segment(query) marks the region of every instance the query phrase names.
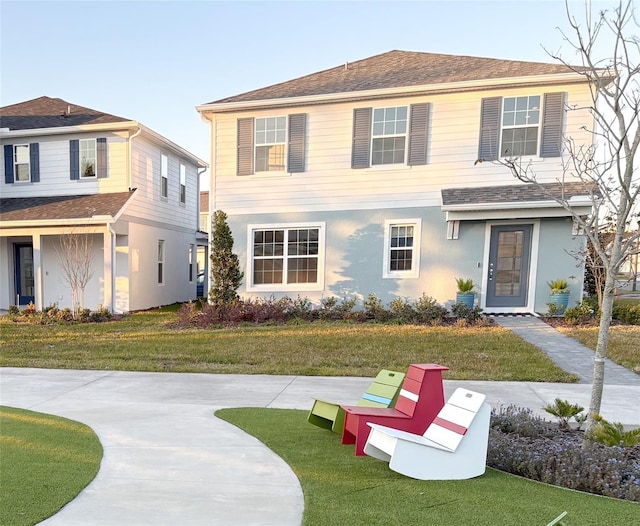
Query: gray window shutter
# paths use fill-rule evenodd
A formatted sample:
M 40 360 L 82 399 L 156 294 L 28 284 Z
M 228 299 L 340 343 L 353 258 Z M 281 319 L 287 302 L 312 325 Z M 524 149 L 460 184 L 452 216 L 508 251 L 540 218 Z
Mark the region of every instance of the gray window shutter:
M 237 175 L 250 175 L 254 173 L 254 118 L 238 119 L 237 155 Z
M 305 171 L 305 148 L 306 126 L 306 114 L 293 114 L 289 115 L 289 130 L 287 160 L 287 171 L 290 173 L 300 173 Z
M 540 157 L 557 157 L 561 156 L 562 146 L 563 119 L 564 117 L 564 104 L 565 94 L 562 92 L 548 93 L 544 94 L 544 105 L 542 123 L 542 130 L 540 152 Z
M 106 138 L 97 138 L 96 151 L 97 158 L 96 177 L 98 178 L 106 178 L 108 174 L 107 169 L 107 142 Z
M 79 148 L 79 140 L 75 139 L 76 140 L 70 140 L 70 180 L 79 180 L 80 178 Z
M 410 105 L 410 124 L 409 139 L 408 162 L 408 166 L 427 165 L 427 153 L 428 131 L 430 104 L 426 103 L 422 104 Z
M 370 164 L 371 128 L 372 108 L 360 108 L 354 110 L 353 138 L 352 155 L 352 168 L 368 168 Z
M 7 143 L 4 147 L 4 158 L 5 180 L 5 184 L 10 184 L 14 183 L 14 168 L 13 149 L 13 145 Z
M 499 137 L 502 97 L 482 98 L 481 107 L 481 124 L 478 159 L 486 161 L 497 160 L 499 155 Z
M 30 178 L 31 182 L 40 182 L 39 157 L 39 143 L 32 143 L 29 145 L 30 159 Z

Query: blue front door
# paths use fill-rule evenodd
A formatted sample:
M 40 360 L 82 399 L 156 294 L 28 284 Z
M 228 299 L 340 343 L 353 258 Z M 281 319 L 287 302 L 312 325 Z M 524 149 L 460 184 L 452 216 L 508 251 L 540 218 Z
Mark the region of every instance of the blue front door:
M 33 244 L 14 244 L 15 258 L 15 279 L 16 301 L 17 305 L 27 305 L 35 300 L 34 290 L 34 275 L 33 248 Z

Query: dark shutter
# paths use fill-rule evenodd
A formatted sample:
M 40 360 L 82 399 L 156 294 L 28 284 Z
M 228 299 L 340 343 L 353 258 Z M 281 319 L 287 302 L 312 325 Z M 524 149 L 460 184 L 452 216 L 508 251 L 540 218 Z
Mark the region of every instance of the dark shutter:
M 98 138 L 96 146 L 97 164 L 97 170 L 96 174 L 97 178 L 106 178 L 108 174 L 107 171 L 107 142 L 106 138 Z
M 370 164 L 371 126 L 372 108 L 360 108 L 354 110 L 353 127 L 352 168 L 368 168 Z
M 287 171 L 290 173 L 299 173 L 305 171 L 305 147 L 306 125 L 306 114 L 295 114 L 289 115 L 289 130 L 287 160 Z
M 75 139 L 76 140 L 70 140 L 70 180 L 79 180 L 80 178 L 79 148 L 79 140 Z
M 429 103 L 411 105 L 410 110 L 410 126 L 409 137 L 408 166 L 427 165 L 427 152 L 428 130 L 430 107 Z
M 562 148 L 562 140 L 564 109 L 564 100 L 565 94 L 562 92 L 548 93 L 544 94 L 544 103 L 540 152 L 540 157 L 560 157 Z
M 4 157 L 5 179 L 5 183 L 10 184 L 14 183 L 14 170 L 13 149 L 13 145 L 7 144 L 4 147 Z
M 237 155 L 237 175 L 250 175 L 254 173 L 254 118 L 238 119 Z
M 32 143 L 29 145 L 30 157 L 30 178 L 31 182 L 40 182 L 39 155 L 39 143 Z
M 497 160 L 499 155 L 499 141 L 500 117 L 502 101 L 502 97 L 482 98 L 481 107 L 481 123 L 478 159 L 486 161 Z

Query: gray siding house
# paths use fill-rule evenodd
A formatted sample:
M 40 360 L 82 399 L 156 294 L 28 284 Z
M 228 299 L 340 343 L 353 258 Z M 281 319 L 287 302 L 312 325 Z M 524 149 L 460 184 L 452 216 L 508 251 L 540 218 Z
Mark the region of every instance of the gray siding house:
M 570 282 L 572 303 L 582 298 L 583 265 L 572 256 L 585 246 L 585 238 L 576 231 L 570 214 L 552 198 L 562 193 L 580 215 L 591 211 L 589 192 L 563 171 L 563 138 L 570 137 L 578 144 L 588 145 L 592 138 L 583 127 L 589 120 L 590 87 L 581 75 L 562 65 L 402 51 L 392 51 L 264 88 L 203 104 L 196 109 L 209 124 L 211 147 L 209 209 L 226 211 L 246 278 L 239 293 L 244 296 L 305 296 L 317 303 L 328 296 L 364 298 L 371 292 L 387 303 L 397 297 L 415 299 L 426 293 L 445 305 L 456 298 L 456 277 L 472 278 L 476 284 L 478 305 L 489 313 L 547 312 L 548 281 L 562 277 Z M 541 186 L 524 185 L 494 160 L 513 155 L 533 166 Z

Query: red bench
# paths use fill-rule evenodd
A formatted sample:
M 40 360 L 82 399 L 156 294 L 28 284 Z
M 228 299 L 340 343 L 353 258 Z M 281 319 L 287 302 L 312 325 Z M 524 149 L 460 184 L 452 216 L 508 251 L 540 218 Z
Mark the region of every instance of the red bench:
M 409 368 L 394 408 L 377 408 L 354 406 L 341 406 L 345 413 L 345 419 L 342 437 L 342 444 L 355 444 L 355 455 L 364 456 L 364 447 L 370 431 L 367 422 L 378 424 L 422 435 L 444 405 L 444 393 L 442 377 L 442 372 L 449 368 L 436 364 L 412 364 Z

